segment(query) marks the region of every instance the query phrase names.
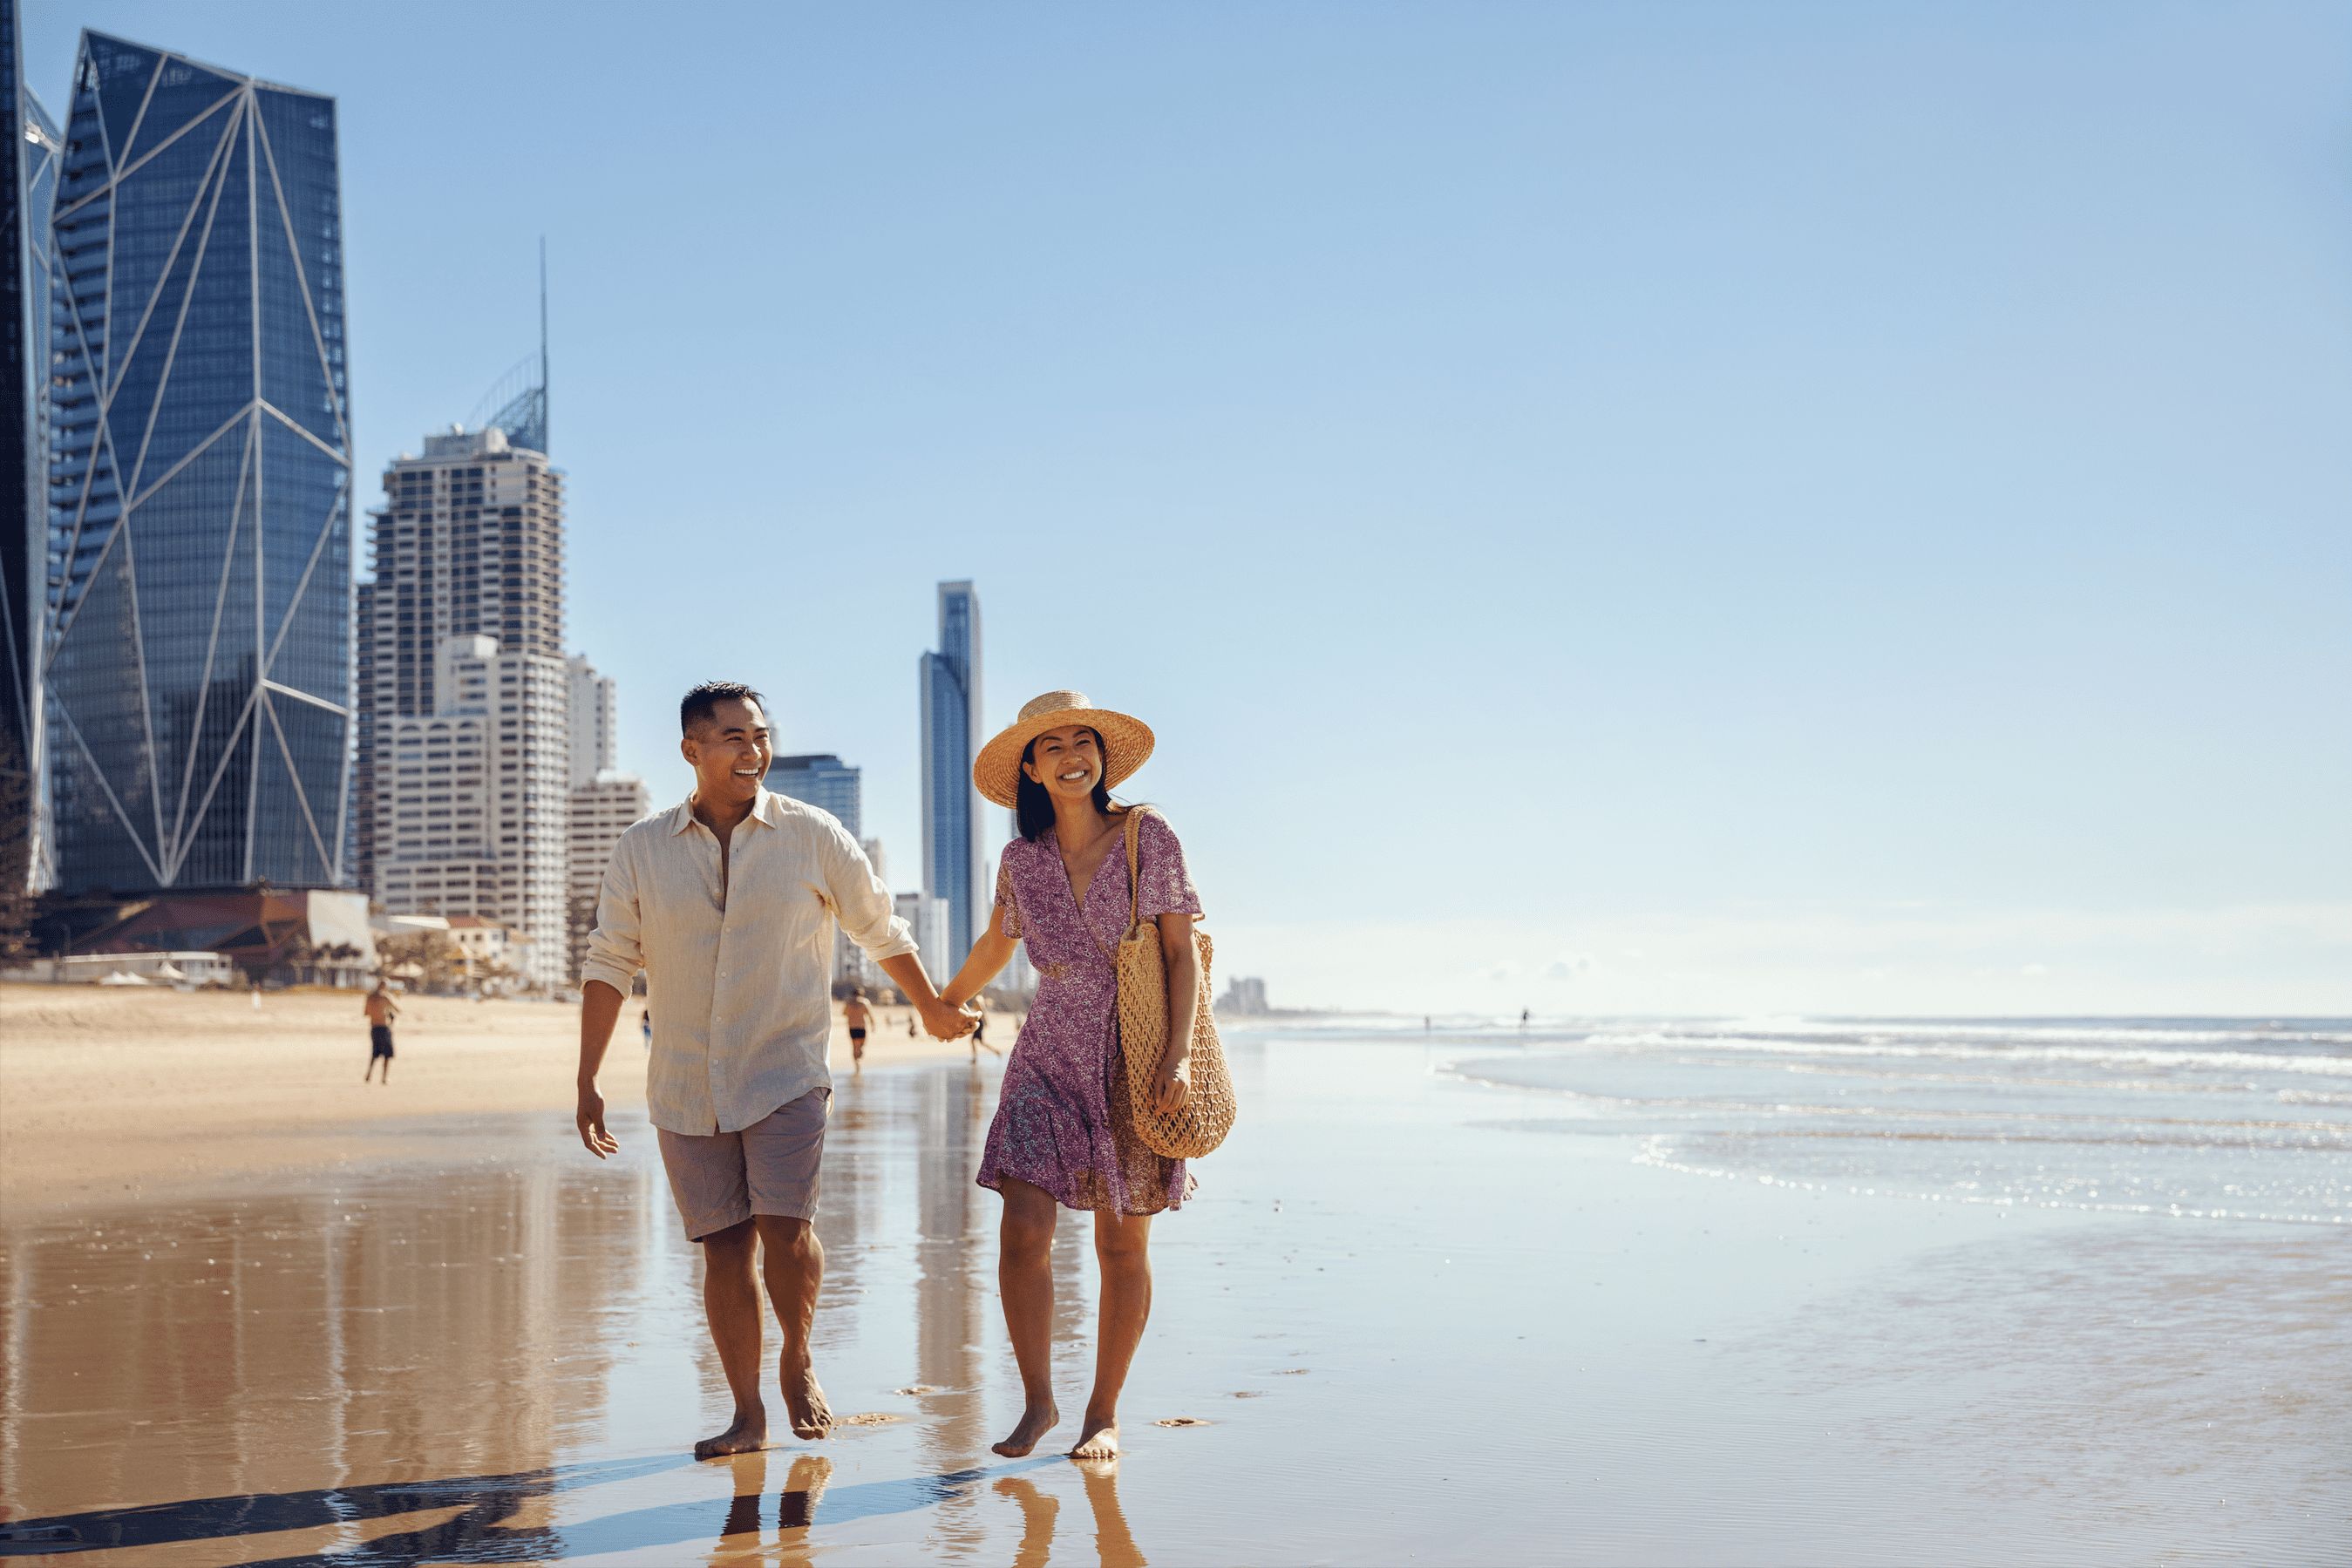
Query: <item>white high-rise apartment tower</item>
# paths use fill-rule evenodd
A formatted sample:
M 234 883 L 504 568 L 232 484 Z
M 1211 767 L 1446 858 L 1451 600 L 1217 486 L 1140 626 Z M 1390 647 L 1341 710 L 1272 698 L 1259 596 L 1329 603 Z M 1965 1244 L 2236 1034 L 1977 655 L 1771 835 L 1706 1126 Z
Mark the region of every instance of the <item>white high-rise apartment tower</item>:
M 624 831 L 651 812 L 649 789 L 640 778 L 608 770 L 570 790 L 568 984 L 575 984 L 585 955 L 586 937 L 594 929 L 599 892 L 612 852 Z
M 575 789 L 593 783 L 600 774 L 615 768 L 615 681 L 598 674 L 583 654 L 573 653 L 568 662 L 570 686 L 570 787 Z
M 541 452 L 511 444 L 500 426 L 427 436 L 422 456 L 402 455 L 385 472 L 385 504 L 372 516 L 373 580 L 362 588 L 359 670 L 362 747 L 358 779 L 361 874 L 390 913 L 465 913 L 496 919 L 509 928 L 522 977 L 550 988 L 568 983 L 565 897 L 569 867 L 570 675 L 563 654 L 562 482 Z
M 376 843 L 379 897 L 390 913 L 471 915 L 496 921 L 509 931 L 508 949 L 519 977 L 549 988 L 562 986 L 569 955 L 564 942 L 565 843 L 559 836 L 550 852 L 546 802 L 564 799 L 562 753 L 541 739 L 551 729 L 560 734 L 567 695 L 559 664 L 543 657 L 503 653 L 494 639 L 479 635 L 444 638 L 435 664 L 438 709 L 432 716 L 401 716 L 377 725 Z

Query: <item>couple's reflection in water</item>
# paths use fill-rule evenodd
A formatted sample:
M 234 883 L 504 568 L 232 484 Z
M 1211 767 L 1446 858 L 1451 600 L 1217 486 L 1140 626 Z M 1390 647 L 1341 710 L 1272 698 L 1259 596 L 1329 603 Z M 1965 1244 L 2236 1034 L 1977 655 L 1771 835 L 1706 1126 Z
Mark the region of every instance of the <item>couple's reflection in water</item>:
M 802 1568 L 815 1563 L 824 1544 L 813 1539 L 813 1528 L 824 1524 L 823 1501 L 833 1467 L 823 1456 L 803 1455 L 793 1460 L 782 1490 L 772 1498 L 766 1490 L 767 1455 L 755 1453 L 733 1458 L 734 1493 L 707 1562 L 714 1568 L 771 1563 L 775 1568 Z M 1148 1568 L 1148 1561 L 1136 1543 L 1118 1500 L 1117 1461 L 1071 1462 L 1080 1474 L 1091 1526 L 1091 1543 L 1081 1533 L 1086 1527 L 1063 1521 L 1063 1500 L 1045 1491 L 1026 1475 L 1006 1475 L 994 1481 L 993 1493 L 1017 1506 L 1021 1533 L 1011 1560 L 1015 1568 L 1045 1568 L 1061 1544 L 1064 1563 L 1098 1562 L 1102 1568 Z M 970 1471 L 939 1479 L 944 1483 L 968 1485 L 982 1473 Z M 986 1532 L 1002 1538 L 1002 1527 Z

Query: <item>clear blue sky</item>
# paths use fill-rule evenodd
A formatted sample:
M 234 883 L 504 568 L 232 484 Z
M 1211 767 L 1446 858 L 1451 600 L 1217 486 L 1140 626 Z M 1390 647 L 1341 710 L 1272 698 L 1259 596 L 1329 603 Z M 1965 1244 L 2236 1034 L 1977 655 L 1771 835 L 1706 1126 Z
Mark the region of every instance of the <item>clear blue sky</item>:
M 941 577 L 980 582 L 992 722 L 1042 688 L 1075 685 L 1158 726 L 1162 753 L 1136 781 L 1184 833 L 1229 967 L 1267 975 L 1277 1002 L 1510 1010 L 2352 1011 L 2352 10 L 2308 5 L 790 6 L 35 0 L 27 64 L 61 112 L 76 28 L 93 26 L 340 98 L 362 497 L 388 456 L 454 418 L 534 341 L 536 237 L 554 258 L 554 452 L 571 479 L 571 641 L 622 681 L 624 763 L 680 790 L 669 705 L 694 678 L 740 674 L 772 693 L 787 749 L 835 750 L 866 768 L 867 812 L 902 883 L 917 867 L 916 669 Z

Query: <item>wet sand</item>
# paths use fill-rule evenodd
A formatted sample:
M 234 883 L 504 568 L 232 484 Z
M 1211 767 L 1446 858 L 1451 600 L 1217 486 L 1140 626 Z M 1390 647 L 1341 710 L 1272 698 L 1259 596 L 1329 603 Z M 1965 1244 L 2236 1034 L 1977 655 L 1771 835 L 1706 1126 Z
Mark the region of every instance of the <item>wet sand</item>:
M 971 1184 L 996 1084 L 995 1062 L 875 1067 L 838 1088 L 820 1227 L 830 1261 L 816 1354 L 835 1410 L 862 1418 L 825 1442 L 698 1466 L 685 1449 L 724 1421 L 725 1388 L 699 1324 L 693 1250 L 679 1235 L 639 1113 L 621 1114 L 621 1158 L 598 1166 L 544 1115 L 440 1116 L 425 1154 L 304 1173 L 254 1174 L 213 1196 L 7 1211 L 0 1226 L 6 1324 L 0 1359 L 0 1552 L 84 1547 L 91 1563 L 595 1561 L 649 1563 L 1879 1563 L 2340 1562 L 2352 1553 L 2352 1352 L 2340 1334 L 2352 1270 L 2336 1229 L 1908 1202 L 1696 1176 L 1640 1162 L 1641 1133 L 1599 1129 L 1541 1095 L 1444 1076 L 1437 1046 L 1234 1036 L 1244 1119 L 1185 1211 L 1155 1223 L 1158 1301 L 1124 1410 L 1129 1454 L 1114 1468 L 988 1454 L 1021 1403 L 993 1291 L 995 1198 Z M 1094 1270 L 1076 1219 L 1056 1242 L 1062 1405 L 1074 1416 L 1085 1385 Z
M 258 1171 L 336 1167 L 436 1148 L 431 1128 L 449 1114 L 538 1112 L 568 1127 L 572 1114 L 578 1028 L 576 1007 L 533 1001 L 400 997 L 391 1083 L 364 1083 L 370 1044 L 358 993 L 307 989 L 266 993 L 257 1010 L 247 994 L 0 984 L 0 1209 L 11 1212 L 96 1201 L 162 1198 Z M 614 1110 L 643 1103 L 644 1075 L 637 999 L 625 1005 L 599 1085 Z M 904 1009 L 889 1009 L 867 1049 L 872 1063 L 968 1060 L 969 1047 L 907 1037 Z M 836 1007 L 831 1061 L 846 1071 L 851 1049 Z M 1011 1038 L 1011 1020 L 992 1015 L 991 1028 Z

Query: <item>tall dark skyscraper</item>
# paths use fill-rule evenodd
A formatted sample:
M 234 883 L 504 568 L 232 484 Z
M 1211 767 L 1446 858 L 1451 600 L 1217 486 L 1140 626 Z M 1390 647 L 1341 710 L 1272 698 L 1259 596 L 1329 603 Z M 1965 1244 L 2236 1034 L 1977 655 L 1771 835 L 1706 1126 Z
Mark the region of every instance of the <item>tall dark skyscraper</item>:
M 24 83 L 17 0 L 0 0 L 0 105 L 5 105 L 9 148 L 0 158 L 0 877 L 25 886 L 47 881 L 40 680 L 47 562 L 48 364 L 51 249 L 47 226 L 61 144 L 56 127 Z
M 981 802 L 971 772 L 982 743 L 980 607 L 971 581 L 941 582 L 938 587 L 939 649 L 919 656 L 920 684 L 924 890 L 947 904 L 950 953 L 941 959 L 927 953 L 926 965 L 946 965 L 939 973 L 952 974 L 970 949 L 980 925 L 980 902 L 993 892 L 982 886 Z
M 351 467 L 335 102 L 93 32 L 82 36 L 52 227 L 58 263 L 50 508 L 55 591 L 47 706 L 58 887 L 73 891 L 344 883 L 353 711 Z

